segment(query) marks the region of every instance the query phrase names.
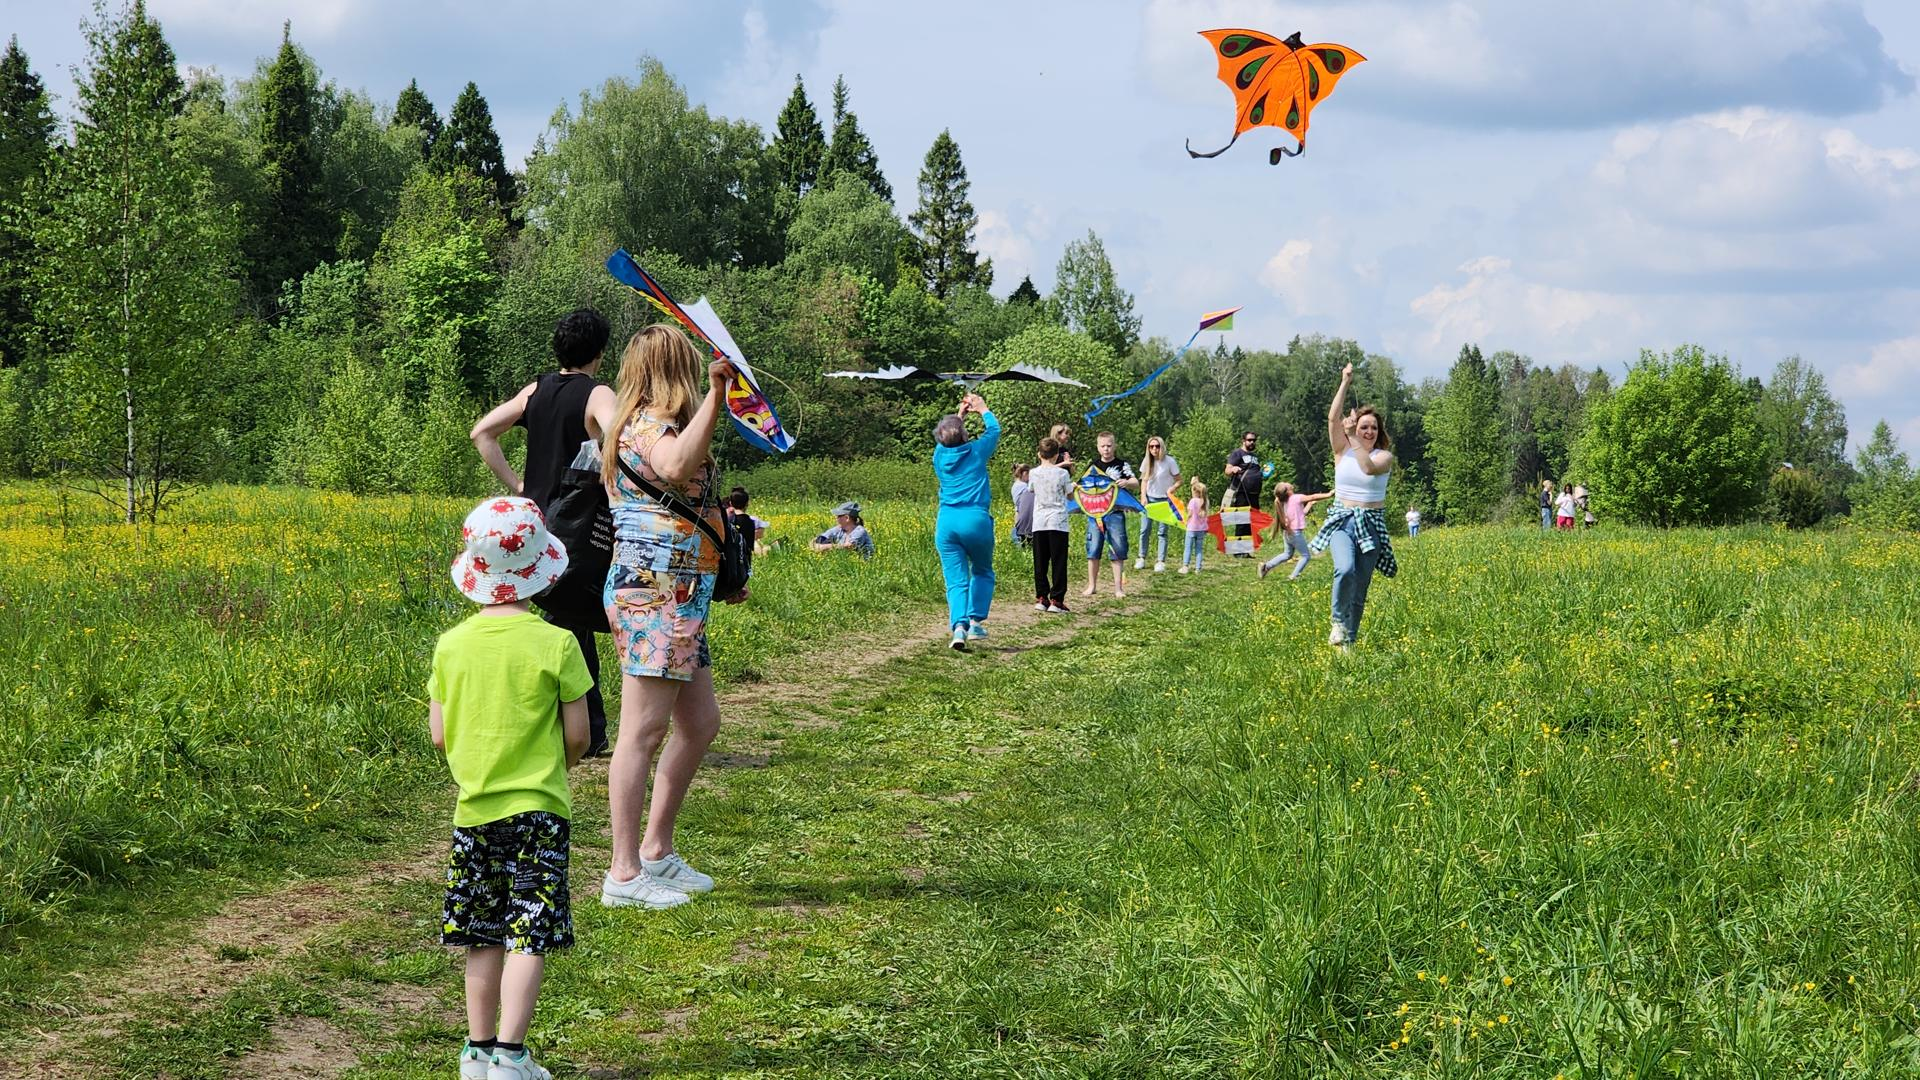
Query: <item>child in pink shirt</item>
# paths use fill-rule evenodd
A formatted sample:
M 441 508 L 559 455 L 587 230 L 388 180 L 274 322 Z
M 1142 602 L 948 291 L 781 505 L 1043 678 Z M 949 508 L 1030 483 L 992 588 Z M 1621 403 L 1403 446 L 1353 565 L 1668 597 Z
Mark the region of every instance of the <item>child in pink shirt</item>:
M 1296 579 L 1310 560 L 1311 554 L 1304 534 L 1307 511 L 1313 504 L 1332 497 L 1331 492 L 1308 495 L 1299 494 L 1290 483 L 1283 481 L 1275 486 L 1274 502 L 1283 508 L 1281 517 L 1275 521 L 1270 539 L 1284 532 L 1284 542 L 1279 552 L 1260 567 L 1260 577 L 1264 577 L 1297 552 L 1299 560 L 1288 580 Z
M 1178 572 L 1183 574 L 1200 571 L 1203 559 L 1205 542 L 1209 539 L 1207 505 L 1207 486 L 1196 476 L 1190 483 L 1190 497 L 1186 505 L 1186 541 L 1181 565 Z

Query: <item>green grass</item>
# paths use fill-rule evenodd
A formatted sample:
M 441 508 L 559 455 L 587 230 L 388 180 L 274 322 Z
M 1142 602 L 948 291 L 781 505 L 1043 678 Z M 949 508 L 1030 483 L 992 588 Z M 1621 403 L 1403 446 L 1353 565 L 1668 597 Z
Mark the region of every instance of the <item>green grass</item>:
M 606 913 L 590 900 L 605 859 L 603 789 L 589 782 L 576 795 L 577 948 L 554 961 L 532 1039 L 563 1075 L 850 1076 L 1890 1076 L 1920 1073 L 1920 779 L 1920 593 L 1910 579 L 1920 540 L 1871 533 L 1619 532 L 1543 537 L 1533 530 L 1440 530 L 1401 544 L 1401 578 L 1376 582 L 1362 646 L 1346 657 L 1325 646 L 1327 569 L 1318 562 L 1301 583 L 1255 582 L 1243 563 L 1199 581 L 1160 579 L 1137 616 L 1076 616 L 1071 644 L 1036 646 L 1032 630 L 999 639 L 1000 652 L 915 654 L 851 685 L 836 676 L 835 632 L 872 618 L 796 608 L 820 674 L 811 694 L 788 686 L 720 745 L 770 755 L 766 768 L 708 769 L 683 818 L 682 850 L 723 880 L 718 894 L 669 914 Z M 136 1073 L 168 1061 L 180 1076 L 226 1076 L 287 1017 L 321 1015 L 355 1042 L 365 1076 L 443 1076 L 458 1040 L 456 968 L 431 939 L 438 887 L 423 880 L 374 897 L 365 915 L 204 1008 L 152 1008 L 139 1038 L 93 1049 L 102 1066 Z M 395 983 L 422 989 L 426 1004 L 381 1006 Z

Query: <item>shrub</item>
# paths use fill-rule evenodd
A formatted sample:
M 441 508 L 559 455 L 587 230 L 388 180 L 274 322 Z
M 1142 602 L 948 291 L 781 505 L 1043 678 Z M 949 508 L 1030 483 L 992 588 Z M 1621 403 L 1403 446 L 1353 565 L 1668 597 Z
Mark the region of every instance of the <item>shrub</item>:
M 1821 521 L 1826 512 L 1826 497 L 1824 487 L 1810 470 L 1782 467 L 1775 471 L 1769 480 L 1766 509 L 1769 519 L 1797 529 L 1809 527 Z

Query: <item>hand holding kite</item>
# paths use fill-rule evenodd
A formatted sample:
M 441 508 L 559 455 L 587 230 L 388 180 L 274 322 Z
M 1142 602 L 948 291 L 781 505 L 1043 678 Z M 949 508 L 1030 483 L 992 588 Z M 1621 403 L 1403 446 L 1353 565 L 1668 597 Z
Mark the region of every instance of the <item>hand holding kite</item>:
M 1270 34 L 1246 29 L 1221 29 L 1200 32 L 1214 47 L 1218 64 L 1217 77 L 1235 93 L 1236 119 L 1233 138 L 1218 150 L 1203 154 L 1186 147 L 1192 158 L 1212 158 L 1230 148 L 1240 135 L 1257 126 L 1279 126 L 1297 138 L 1299 146 L 1291 151 L 1279 146 L 1270 151 L 1270 164 L 1278 164 L 1282 157 L 1303 154 L 1312 108 L 1331 94 L 1340 76 L 1353 65 L 1367 59 L 1348 47 L 1332 44 L 1304 45 L 1299 31 L 1279 42 Z

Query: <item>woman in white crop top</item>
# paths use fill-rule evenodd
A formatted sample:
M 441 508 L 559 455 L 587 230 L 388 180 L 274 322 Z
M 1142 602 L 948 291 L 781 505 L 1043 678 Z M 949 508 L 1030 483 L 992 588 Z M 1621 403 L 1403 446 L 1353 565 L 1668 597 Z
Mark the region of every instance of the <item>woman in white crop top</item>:
M 1310 548 L 1330 553 L 1334 570 L 1329 644 L 1345 647 L 1356 641 L 1372 575 L 1376 569 L 1389 578 L 1398 573 L 1383 510 L 1395 456 L 1381 417 L 1372 406 L 1363 406 L 1343 418 L 1346 396 L 1352 381 L 1352 364 L 1347 364 L 1328 411 L 1328 432 L 1335 459 L 1335 501 Z

